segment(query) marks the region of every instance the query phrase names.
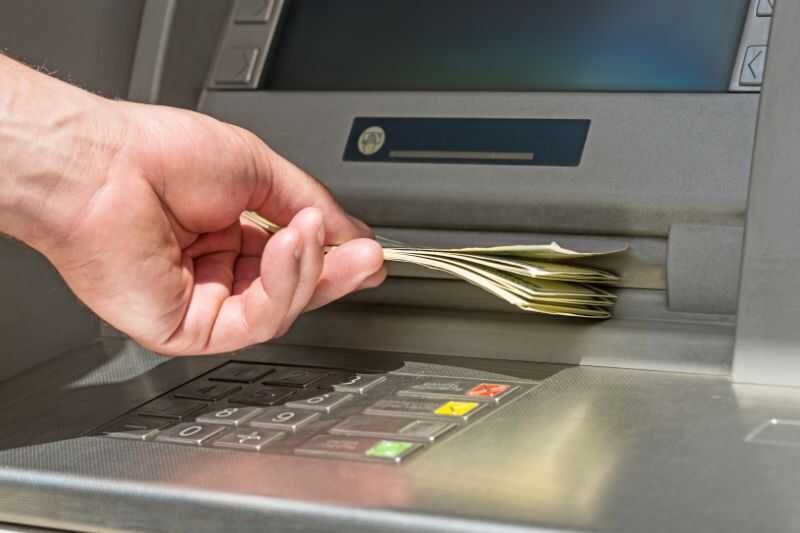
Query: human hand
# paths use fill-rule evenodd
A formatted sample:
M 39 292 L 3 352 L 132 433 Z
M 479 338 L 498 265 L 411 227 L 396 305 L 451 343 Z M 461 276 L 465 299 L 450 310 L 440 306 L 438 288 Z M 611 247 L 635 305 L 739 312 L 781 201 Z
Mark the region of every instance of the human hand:
M 357 289 L 375 286 L 383 281 L 382 251 L 365 225 L 347 215 L 322 185 L 280 156 L 247 131 L 189 111 L 100 99 L 49 78 L 32 82 L 34 89 L 47 84 L 49 100 L 38 103 L 43 110 L 70 101 L 70 111 L 54 113 L 57 118 L 39 122 L 12 108 L 4 113 L 35 124 L 31 130 L 4 128 L 12 133 L 0 142 L 13 147 L 0 160 L 18 170 L 11 179 L 15 190 L 0 197 L 14 208 L 13 216 L 0 217 L 0 229 L 25 240 L 47 256 L 79 298 L 102 318 L 151 350 L 166 354 L 206 354 L 233 350 L 283 334 L 302 311 L 316 308 Z M 286 228 L 271 236 L 239 217 L 244 209 L 256 211 Z M 333 251 L 323 255 L 324 244 L 340 244 Z

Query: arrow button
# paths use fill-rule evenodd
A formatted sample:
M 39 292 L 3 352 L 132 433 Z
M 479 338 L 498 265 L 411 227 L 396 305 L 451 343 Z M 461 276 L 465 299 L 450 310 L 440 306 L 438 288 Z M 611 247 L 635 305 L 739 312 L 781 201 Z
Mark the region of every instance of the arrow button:
M 235 21 L 237 24 L 242 23 L 250 23 L 261 24 L 266 23 L 269 19 L 273 10 L 273 0 L 237 0 L 235 15 Z
M 252 81 L 259 52 L 259 48 L 233 48 L 226 50 L 221 56 L 216 70 L 215 81 L 218 83 L 233 84 L 247 84 Z
M 746 50 L 745 56 L 743 62 L 740 79 L 740 84 L 746 86 L 760 86 L 763 81 L 764 71 L 766 62 L 767 46 L 749 46 Z
M 771 17 L 773 14 L 775 4 L 775 0 L 759 0 L 757 11 L 757 16 L 762 17 Z

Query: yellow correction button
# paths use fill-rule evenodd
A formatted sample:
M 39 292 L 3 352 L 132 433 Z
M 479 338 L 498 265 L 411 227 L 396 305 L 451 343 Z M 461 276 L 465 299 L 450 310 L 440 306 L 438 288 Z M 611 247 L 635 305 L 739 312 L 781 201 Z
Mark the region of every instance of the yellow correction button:
M 452 401 L 448 401 L 437 408 L 434 413 L 438 415 L 459 417 L 466 415 L 476 409 L 480 404 L 473 402 Z

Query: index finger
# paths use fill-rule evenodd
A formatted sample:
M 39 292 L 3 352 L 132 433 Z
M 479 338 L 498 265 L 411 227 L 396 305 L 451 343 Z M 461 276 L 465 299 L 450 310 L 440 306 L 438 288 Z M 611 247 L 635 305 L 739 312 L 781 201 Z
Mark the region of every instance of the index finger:
M 323 184 L 275 152 L 249 131 L 239 129 L 246 138 L 256 162 L 256 168 L 265 189 L 260 192 L 264 198 L 258 198 L 258 194 L 254 195 L 254 203 L 247 207 L 281 226 L 288 224 L 297 212 L 307 207 L 316 207 L 322 211 L 327 244 L 338 244 L 361 237 L 374 237 L 373 232 L 366 224 L 346 213 Z

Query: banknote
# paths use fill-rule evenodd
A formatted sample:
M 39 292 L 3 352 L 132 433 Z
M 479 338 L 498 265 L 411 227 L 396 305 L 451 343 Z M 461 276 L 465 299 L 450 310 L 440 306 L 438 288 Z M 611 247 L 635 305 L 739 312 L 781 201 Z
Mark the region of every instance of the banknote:
M 384 247 L 384 260 L 409 263 L 443 272 L 472 284 L 524 311 L 560 316 L 601 319 L 610 317 L 617 298 L 615 294 L 596 285 L 619 283 L 621 277 L 609 271 L 571 262 L 577 259 L 584 260 L 624 252 L 626 247 L 601 251 L 582 251 L 565 248 L 554 242 L 542 244 L 455 248 L 414 247 L 408 244 L 378 236 L 376 240 Z M 255 213 L 245 211 L 242 216 L 268 232 L 276 233 L 281 227 Z

